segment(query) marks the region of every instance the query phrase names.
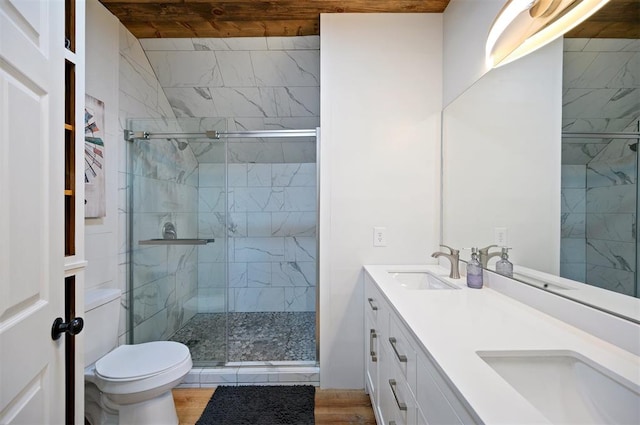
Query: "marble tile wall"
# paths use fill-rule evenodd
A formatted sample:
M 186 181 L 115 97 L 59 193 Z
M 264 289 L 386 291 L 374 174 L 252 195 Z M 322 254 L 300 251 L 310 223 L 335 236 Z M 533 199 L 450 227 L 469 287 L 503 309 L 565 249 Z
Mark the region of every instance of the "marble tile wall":
M 636 254 L 637 245 L 636 236 L 637 158 L 637 153 L 631 150 L 630 146 L 635 140 L 614 139 L 592 160 L 587 164 L 586 175 L 587 179 L 586 200 L 587 221 L 586 226 L 586 281 L 591 284 L 632 296 L 635 290 Z
M 315 138 L 301 139 L 231 139 L 227 141 L 189 140 L 189 146 L 199 162 L 198 229 L 200 237 L 215 238 L 217 242 L 198 249 L 198 312 L 237 311 L 313 311 L 315 307 L 315 232 L 316 212 L 315 171 L 316 149 Z M 319 37 L 288 37 L 209 39 L 142 39 L 141 44 L 181 128 L 185 131 L 198 132 L 214 129 L 220 131 L 307 129 L 319 126 Z M 225 187 L 225 163 L 229 169 Z
M 231 131 L 286 129 L 311 129 L 319 126 L 320 91 L 319 84 L 319 36 L 302 37 L 273 37 L 210 39 L 142 39 L 141 44 L 173 111 L 178 119 L 198 118 L 222 121 L 212 125 Z M 293 141 L 284 139 L 256 145 L 249 140 L 237 141 L 229 146 L 229 161 L 270 163 L 281 162 L 315 162 L 315 143 L 311 139 Z M 191 140 L 190 144 L 200 163 L 224 163 L 224 153 L 221 145 L 201 140 Z M 203 122 L 200 130 L 211 129 L 212 122 Z
M 630 147 L 636 140 L 610 139 L 573 139 L 565 138 L 562 146 L 563 162 L 561 272 L 564 276 L 626 294 L 633 294 L 635 282 L 636 233 L 637 155 Z M 640 40 L 566 39 L 564 57 L 563 130 L 575 132 L 603 132 L 636 131 L 640 114 Z
M 316 224 L 317 220 L 316 165 L 312 163 L 232 163 L 228 164 L 199 164 L 199 237 L 216 239 L 216 243 L 200 248 L 198 256 L 198 293 L 202 300 L 228 299 L 228 311 L 245 312 L 272 311 L 315 311 L 316 277 Z M 220 312 L 225 304 L 202 302 L 198 312 Z M 225 270 L 225 251 L 229 265 Z M 225 232 L 229 238 L 224 241 Z M 225 187 L 225 171 L 227 182 Z
M 168 338 L 197 312 L 197 249 L 186 246 L 139 246 L 136 241 L 161 237 L 162 225 L 169 220 L 175 224 L 180 237 L 195 237 L 197 232 L 198 194 L 198 162 L 191 148 L 176 140 L 157 140 L 128 143 L 120 139 L 122 144 L 118 161 L 119 181 L 119 279 L 127 283 L 130 267 L 133 274 L 133 288 L 123 284 L 126 289 L 121 316 L 121 343 L 127 342 L 129 337 L 127 322 L 127 300 L 133 297 L 134 342 L 141 342 Z M 180 131 L 173 111 L 137 39 L 120 24 L 119 101 L 119 116 L 120 130 Z M 133 222 L 131 237 L 133 241 L 132 264 L 128 259 L 127 229 L 130 218 Z M 129 204 L 128 191 L 133 191 L 133 205 Z M 138 118 L 145 120 L 129 121 Z

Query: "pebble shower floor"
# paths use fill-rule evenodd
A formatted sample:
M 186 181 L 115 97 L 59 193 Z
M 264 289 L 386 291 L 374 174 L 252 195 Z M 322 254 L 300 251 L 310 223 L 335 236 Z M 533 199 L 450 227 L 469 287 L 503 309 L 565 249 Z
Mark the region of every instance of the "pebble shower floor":
M 217 362 L 269 361 L 316 361 L 316 351 L 315 331 L 316 319 L 315 312 L 268 312 L 246 313 L 229 312 L 231 313 L 199 313 L 186 323 L 184 327 L 174 334 L 171 340 L 183 343 L 189 347 L 195 365 L 204 365 Z

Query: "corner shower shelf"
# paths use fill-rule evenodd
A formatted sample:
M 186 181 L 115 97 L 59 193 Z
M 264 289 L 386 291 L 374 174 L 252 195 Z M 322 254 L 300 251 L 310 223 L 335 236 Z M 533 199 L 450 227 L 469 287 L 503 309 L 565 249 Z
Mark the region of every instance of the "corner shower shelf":
M 215 242 L 215 239 L 190 239 L 158 239 L 140 240 L 138 245 L 204 245 Z

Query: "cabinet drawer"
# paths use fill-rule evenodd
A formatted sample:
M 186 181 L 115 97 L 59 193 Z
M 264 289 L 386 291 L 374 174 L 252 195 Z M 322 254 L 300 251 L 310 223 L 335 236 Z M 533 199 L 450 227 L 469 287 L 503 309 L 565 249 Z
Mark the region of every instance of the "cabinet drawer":
M 373 320 L 369 315 L 365 315 L 365 354 L 366 378 L 367 388 L 374 403 L 378 402 L 377 394 L 378 386 L 379 364 L 379 335 L 375 324 Z
M 385 299 L 367 274 L 365 272 L 365 299 L 364 306 L 365 314 L 370 316 L 376 325 L 378 330 L 383 334 L 384 334 L 388 331 L 389 309 L 388 305 Z
M 388 348 L 381 348 L 383 372 L 380 377 L 379 386 L 381 411 L 384 423 L 388 425 L 402 425 L 406 424 L 415 425 L 417 422 L 417 408 L 415 399 L 400 369 L 395 365 L 390 356 L 394 355 Z
M 412 393 L 415 394 L 416 390 L 416 366 L 417 362 L 415 345 L 413 339 L 405 328 L 403 323 L 397 318 L 395 314 L 391 314 L 390 325 L 388 336 L 382 343 L 387 344 L 391 354 L 391 362 L 398 366 Z
M 417 389 L 416 398 L 418 407 L 426 419 L 428 424 L 472 424 L 476 422 L 468 412 L 462 403 L 454 393 L 428 357 L 421 351 L 418 356 L 417 376 Z

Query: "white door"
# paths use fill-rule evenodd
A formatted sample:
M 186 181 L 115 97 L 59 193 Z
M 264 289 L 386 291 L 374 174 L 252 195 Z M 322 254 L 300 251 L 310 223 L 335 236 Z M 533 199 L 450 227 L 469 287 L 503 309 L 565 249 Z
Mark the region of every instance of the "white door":
M 54 342 L 50 336 L 53 320 L 59 316 L 64 317 L 64 31 L 64 0 L 0 0 L 0 424 L 64 424 L 64 337 Z

